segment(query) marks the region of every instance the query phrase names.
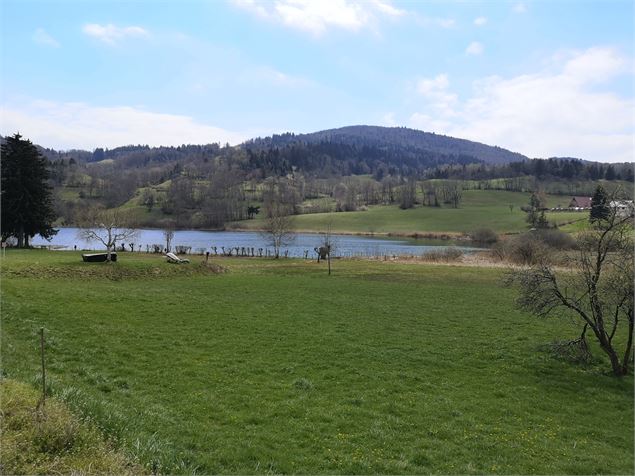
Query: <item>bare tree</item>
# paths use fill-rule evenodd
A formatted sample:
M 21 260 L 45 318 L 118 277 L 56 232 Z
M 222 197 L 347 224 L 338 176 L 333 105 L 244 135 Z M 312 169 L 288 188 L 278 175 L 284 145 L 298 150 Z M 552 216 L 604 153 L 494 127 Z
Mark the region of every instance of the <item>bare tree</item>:
M 463 192 L 462 184 L 459 182 L 453 181 L 449 181 L 443 186 L 444 194 L 444 201 L 450 204 L 454 208 L 459 208 L 460 204 L 462 200 Z
M 106 210 L 93 208 L 86 211 L 80 222 L 80 229 L 78 233 L 80 238 L 90 242 L 98 242 L 104 245 L 107 250 L 107 261 L 111 262 L 111 254 L 115 249 L 115 243 L 134 238 L 137 234 L 137 230 L 133 228 L 127 219 L 117 210 Z
M 293 217 L 289 215 L 288 207 L 276 201 L 265 203 L 265 215 L 263 235 L 274 248 L 274 255 L 276 259 L 280 257 L 280 249 L 284 246 L 289 244 L 294 240 L 295 236 L 293 232 Z
M 416 179 L 410 179 L 403 184 L 400 191 L 400 209 L 406 209 L 413 208 L 416 202 Z
M 336 201 L 336 211 L 347 211 L 347 198 L 349 195 L 349 190 L 347 186 L 343 183 L 338 183 L 334 188 L 332 193 L 333 197 Z
M 516 304 L 538 316 L 555 315 L 568 318 L 581 329 L 581 336 L 575 342 L 587 350 L 586 333 L 590 328 L 601 348 L 609 357 L 614 376 L 627 375 L 632 360 L 634 323 L 633 312 L 634 275 L 633 270 L 634 251 L 632 234 L 633 228 L 632 218 L 620 216 L 616 209 L 612 209 L 608 218 L 597 221 L 591 230 L 578 236 L 578 253 L 570 258 L 570 270 L 557 271 L 550 265 L 544 262 L 527 269 L 511 272 L 508 283 L 518 283 L 520 294 Z
M 163 235 L 165 239 L 167 252 L 171 252 L 171 244 L 175 234 L 175 225 L 174 221 L 170 220 L 169 219 L 164 226 Z
M 332 233 L 332 221 L 329 221 L 325 230 L 320 236 L 320 246 L 314 249 L 318 255 L 318 262 L 322 259 L 326 259 L 328 264 L 328 275 L 331 275 L 331 257 L 336 251 L 337 245 L 337 241 L 334 237 Z

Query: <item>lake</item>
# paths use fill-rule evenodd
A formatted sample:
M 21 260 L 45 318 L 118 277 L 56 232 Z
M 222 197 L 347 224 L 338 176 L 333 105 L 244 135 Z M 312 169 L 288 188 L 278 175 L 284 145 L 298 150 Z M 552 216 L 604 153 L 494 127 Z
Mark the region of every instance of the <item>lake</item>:
M 453 244 L 436 240 L 425 240 L 382 238 L 350 235 L 334 235 L 332 237 L 336 250 L 333 256 L 350 257 L 357 256 L 364 257 L 392 255 L 399 256 L 419 256 L 428 252 L 441 250 Z M 208 231 L 195 230 L 176 230 L 171 244 L 173 249 L 177 246 L 186 246 L 191 248 L 191 253 L 202 253 L 209 251 L 214 255 L 214 246 L 218 254 L 231 248 L 254 248 L 254 253 L 258 256 L 260 247 L 264 256 L 268 250 L 272 253 L 273 247 L 268 245 L 266 237 L 257 232 Z M 37 236 L 30 242 L 34 246 L 50 246 L 55 249 L 68 249 L 94 250 L 105 250 L 104 246 L 97 242 L 86 242 L 78 236 L 79 228 L 60 228 L 58 233 L 49 241 Z M 308 257 L 315 257 L 314 248 L 320 246 L 322 237 L 318 234 L 297 233 L 292 243 L 282 248 L 281 256 L 287 252 L 289 257 L 303 257 L 308 250 Z M 165 241 L 162 230 L 154 229 L 140 229 L 135 239 L 126 240 L 126 250 L 130 250 L 129 243 L 135 243 L 134 250 L 146 252 L 155 244 L 165 247 Z M 480 248 L 455 246 L 465 252 L 473 252 Z M 116 243 L 119 248 L 122 243 Z

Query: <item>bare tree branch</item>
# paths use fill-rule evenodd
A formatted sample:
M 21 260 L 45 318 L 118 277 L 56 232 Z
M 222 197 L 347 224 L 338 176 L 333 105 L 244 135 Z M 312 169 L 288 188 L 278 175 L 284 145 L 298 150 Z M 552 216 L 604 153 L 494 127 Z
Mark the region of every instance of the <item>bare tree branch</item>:
M 621 376 L 628 373 L 633 349 L 633 305 L 634 281 L 633 270 L 634 252 L 632 235 L 633 225 L 632 218 L 619 216 L 617 209 L 613 208 L 607 217 L 594 222 L 591 229 L 578 236 L 578 254 L 570 269 L 557 271 L 547 262 L 533 267 L 512 271 L 507 278 L 507 283 L 517 285 L 520 291 L 517 301 L 518 306 L 538 316 L 572 316 L 584 326 L 582 337 L 586 334 L 587 326 L 593 331 L 601 348 L 609 357 L 614 375 Z M 623 332 L 627 332 L 625 349 L 621 360 L 613 339 Z M 626 317 L 628 328 L 621 330 L 622 316 Z M 561 285 L 560 280 L 564 281 L 565 287 Z
M 132 227 L 127 219 L 117 210 L 90 209 L 86 213 L 80 220 L 80 225 L 81 229 L 78 233 L 79 237 L 90 242 L 100 242 L 107 250 L 107 261 L 111 261 L 111 254 L 114 250 L 117 242 L 124 243 L 124 240 L 129 240 L 135 238 L 137 234 L 137 230 Z

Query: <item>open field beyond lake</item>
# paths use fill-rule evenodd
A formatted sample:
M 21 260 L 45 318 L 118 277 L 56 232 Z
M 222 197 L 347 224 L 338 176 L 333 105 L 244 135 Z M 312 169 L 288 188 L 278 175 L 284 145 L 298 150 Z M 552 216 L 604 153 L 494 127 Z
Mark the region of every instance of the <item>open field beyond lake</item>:
M 294 216 L 294 226 L 300 231 L 325 231 L 330 223 L 334 232 L 349 233 L 394 233 L 398 234 L 425 233 L 441 234 L 446 233 L 468 233 L 483 227 L 490 228 L 499 233 L 514 233 L 526 231 L 529 227 L 526 221 L 527 214 L 521 210 L 520 206 L 526 206 L 530 198 L 530 193 L 482 190 L 468 190 L 463 192 L 463 199 L 460 208 L 420 206 L 405 210 L 400 209 L 397 205 L 385 206 L 372 206 L 366 211 L 331 213 L 319 213 Z M 562 224 L 580 220 L 585 223 L 588 221 L 588 212 L 547 212 L 547 219 L 554 224 Z M 234 223 L 233 227 L 247 229 L 256 229 L 264 227 L 264 219 L 259 218 Z M 548 207 L 566 206 L 570 197 L 553 195 L 547 195 L 547 203 Z
M 553 340 L 577 337 L 577 330 L 561 320 L 539 320 L 513 309 L 514 291 L 500 286 L 501 271 L 495 269 L 335 260 L 333 276 L 327 276 L 324 264 L 300 260 L 214 259 L 226 272 L 203 266 L 197 256 L 190 265 L 168 265 L 159 256 L 123 254 L 118 264 L 82 264 L 79 252 L 9 251 L 2 260 L 2 337 L 3 375 L 36 385 L 39 367 L 38 330 L 46 329 L 51 392 L 65 401 L 76 414 L 89 419 L 131 457 L 150 470 L 171 473 L 292 473 L 611 474 L 629 474 L 633 468 L 633 378 L 610 377 L 605 359 L 595 347 L 596 362 L 583 366 L 557 359 L 541 348 Z

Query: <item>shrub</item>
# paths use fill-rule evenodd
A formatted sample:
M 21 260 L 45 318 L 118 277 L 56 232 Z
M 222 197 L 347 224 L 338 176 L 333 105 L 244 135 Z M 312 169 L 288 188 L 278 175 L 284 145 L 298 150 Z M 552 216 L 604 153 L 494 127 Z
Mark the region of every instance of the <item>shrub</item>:
M 453 262 L 460 261 L 463 256 L 463 252 L 455 247 L 448 247 L 442 250 L 436 250 L 424 253 L 421 258 L 426 261 L 439 262 Z
M 492 252 L 494 257 L 500 260 L 523 265 L 533 265 L 542 262 L 547 262 L 554 263 L 558 256 L 557 252 L 574 248 L 576 244 L 574 239 L 565 233 L 555 230 L 536 230 L 496 243 L 492 248 Z
M 511 243 L 511 252 L 508 257 L 514 262 L 519 264 L 530 265 L 536 264 L 549 258 L 549 248 L 535 234 L 529 233 L 515 237 Z
M 576 247 L 575 239 L 571 235 L 556 229 L 543 229 L 532 232 L 536 237 L 538 239 L 551 248 L 558 250 L 569 250 Z
M 498 242 L 499 238 L 497 234 L 493 230 L 489 228 L 480 228 L 475 230 L 469 234 L 470 239 L 476 243 L 486 245 L 491 245 Z

